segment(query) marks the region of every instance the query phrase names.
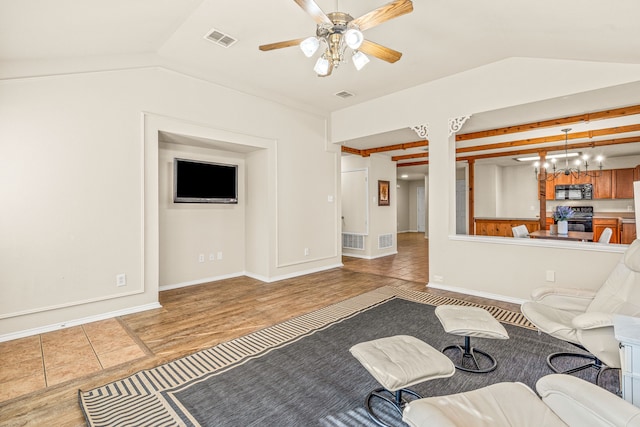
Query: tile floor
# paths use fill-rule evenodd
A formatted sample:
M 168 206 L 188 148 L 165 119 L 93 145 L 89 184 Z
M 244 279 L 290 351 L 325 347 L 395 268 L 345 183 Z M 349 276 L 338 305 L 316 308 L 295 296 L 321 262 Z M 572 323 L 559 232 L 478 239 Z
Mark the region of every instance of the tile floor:
M 109 319 L 83 325 L 0 343 L 0 402 L 66 381 L 142 357 L 147 355 L 145 348 L 137 343 L 117 319 Z
M 344 256 L 343 263 L 345 268 L 353 271 L 364 272 L 410 281 L 421 282 L 426 284 L 429 280 L 428 240 L 425 238 L 424 233 L 417 233 L 401 233 L 397 234 L 397 245 L 399 249 L 397 254 L 374 259 L 367 259 Z

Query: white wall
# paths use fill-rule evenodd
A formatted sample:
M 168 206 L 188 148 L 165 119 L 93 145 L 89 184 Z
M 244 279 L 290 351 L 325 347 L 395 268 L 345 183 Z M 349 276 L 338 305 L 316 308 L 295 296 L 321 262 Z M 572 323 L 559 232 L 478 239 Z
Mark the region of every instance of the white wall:
M 161 143 L 159 153 L 159 219 L 160 229 L 159 284 L 161 288 L 192 283 L 200 283 L 208 279 L 243 274 L 245 269 L 245 220 L 246 192 L 244 155 L 228 152 L 180 144 Z M 213 162 L 238 165 L 238 204 L 215 204 L 173 203 L 173 171 L 175 157 Z M 199 262 L 199 254 L 204 255 L 204 262 Z M 220 253 L 222 259 L 217 259 Z M 210 259 L 213 254 L 214 260 Z
M 526 242 L 509 244 L 504 241 L 513 239 L 489 239 L 455 236 L 455 140 L 449 133 L 448 120 L 472 114 L 557 97 L 629 82 L 637 81 L 640 70 L 639 65 L 595 63 L 527 58 L 510 58 L 333 113 L 332 118 L 332 140 L 337 142 L 425 123 L 429 123 L 429 205 L 430 285 L 435 285 L 434 278 L 441 280 L 437 285 L 466 292 L 517 300 L 527 299 L 532 289 L 542 285 L 598 287 L 621 256 L 617 248 L 585 250 Z M 545 282 L 546 270 L 556 271 L 556 283 Z M 438 100 L 432 103 L 424 100 Z
M 230 232 L 243 232 L 235 225 L 219 239 L 236 259 L 227 259 L 230 272 L 242 266 L 258 277 L 271 280 L 340 265 L 339 224 L 339 149 L 326 141 L 327 118 L 305 113 L 163 69 L 144 69 L 32 78 L 0 81 L 0 179 L 0 199 L 4 200 L 0 219 L 0 340 L 72 322 L 157 306 L 159 279 L 159 191 L 160 187 L 158 131 L 170 131 L 234 143 L 250 143 L 265 149 L 248 154 L 245 160 L 247 178 L 244 243 L 227 241 Z M 209 277 L 215 270 L 189 274 L 190 265 L 177 265 L 175 279 L 162 267 L 168 282 Z M 127 286 L 115 287 L 115 275 L 126 273 Z M 261 187 L 250 186 L 258 180 L 264 183 Z M 310 248 L 310 256 L 304 256 L 303 248 Z

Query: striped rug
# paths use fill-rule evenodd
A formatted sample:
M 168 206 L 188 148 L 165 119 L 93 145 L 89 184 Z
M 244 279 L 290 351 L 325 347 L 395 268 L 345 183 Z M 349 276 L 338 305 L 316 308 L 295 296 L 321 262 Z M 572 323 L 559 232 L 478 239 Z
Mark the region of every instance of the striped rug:
M 383 287 L 378 289 L 233 340 L 151 369 L 139 372 L 129 377 L 89 391 L 79 391 L 79 400 L 89 426 L 172 426 L 199 425 L 195 419 L 184 420 L 180 418 L 170 402 L 163 397 L 163 391 L 172 390 L 203 377 L 239 366 L 246 361 L 260 356 L 274 349 L 348 318 L 391 299 L 396 298 L 437 306 L 447 304 L 481 307 L 488 310 L 498 321 L 530 329 L 534 328 L 521 314 L 493 306 L 487 306 L 456 299 L 390 287 Z

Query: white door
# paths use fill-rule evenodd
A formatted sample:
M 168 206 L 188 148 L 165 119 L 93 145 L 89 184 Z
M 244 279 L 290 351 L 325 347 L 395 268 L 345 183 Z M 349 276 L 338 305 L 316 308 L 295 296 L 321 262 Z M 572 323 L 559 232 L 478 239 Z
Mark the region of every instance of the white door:
M 364 235 L 368 234 L 368 170 L 355 170 L 353 171 L 346 171 L 342 172 L 342 232 L 347 233 L 360 234 Z
M 425 219 L 426 215 L 425 202 L 425 187 L 417 187 L 417 232 L 425 232 Z

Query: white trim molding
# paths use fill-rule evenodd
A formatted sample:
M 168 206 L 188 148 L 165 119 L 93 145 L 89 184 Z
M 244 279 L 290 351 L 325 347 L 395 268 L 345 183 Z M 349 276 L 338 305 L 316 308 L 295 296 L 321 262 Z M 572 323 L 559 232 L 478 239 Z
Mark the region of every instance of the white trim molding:
M 454 118 L 450 118 L 448 121 L 449 129 L 449 136 L 451 136 L 460 131 L 465 122 L 472 116 L 470 115 L 465 115 L 467 116 L 462 116 Z
M 421 124 L 416 126 L 412 126 L 411 129 L 416 132 L 417 136 L 424 139 L 428 139 L 429 130 L 429 126 L 428 123 L 424 123 L 426 124 Z
M 136 313 L 153 309 L 163 308 L 158 302 L 148 304 L 100 314 L 53 324 L 26 330 L 18 331 L 2 335 L 0 335 L 0 342 L 3 342 L 16 339 L 40 334 L 71 327 L 122 316 Z

